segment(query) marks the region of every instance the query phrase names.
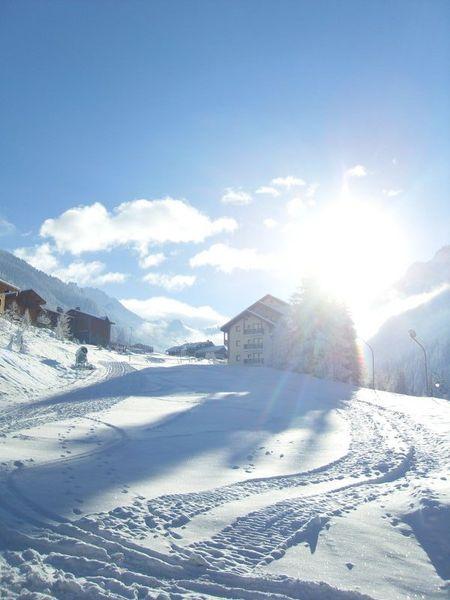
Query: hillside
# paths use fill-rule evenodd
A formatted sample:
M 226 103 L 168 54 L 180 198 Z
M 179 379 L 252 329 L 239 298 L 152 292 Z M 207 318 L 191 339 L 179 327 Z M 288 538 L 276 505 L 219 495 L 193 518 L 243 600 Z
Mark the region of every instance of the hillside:
M 406 297 L 410 295 L 425 293 L 441 288 L 441 291 L 419 306 L 395 316 L 386 321 L 371 341 L 376 356 L 377 370 L 377 384 L 383 389 L 422 396 L 426 391 L 423 356 L 421 350 L 410 338 L 408 332 L 413 328 L 427 349 L 432 383 L 439 383 L 440 388 L 434 388 L 434 394 L 447 396 L 449 392 L 450 376 L 450 290 L 444 286 L 450 283 L 450 246 L 446 246 L 437 252 L 433 259 L 427 262 L 414 264 L 394 288 L 396 292 Z
M 4 279 L 21 288 L 31 288 L 37 291 L 47 302 L 48 307 L 54 309 L 58 306 L 68 309 L 78 306 L 84 311 L 100 317 L 107 315 L 115 324 L 112 336 L 120 336 L 129 341 L 131 327 L 133 340 L 151 344 L 158 350 L 162 351 L 171 346 L 185 341 L 200 340 L 205 339 L 218 332 L 203 331 L 191 328 L 178 319 L 146 321 L 122 305 L 117 299 L 110 296 L 101 290 L 90 287 L 80 287 L 74 283 L 66 283 L 35 268 L 23 260 L 4 250 L 0 250 L 0 279 Z
M 68 309 L 78 306 L 85 312 L 101 317 L 106 315 L 120 327 L 138 327 L 143 324 L 144 320 L 124 307 L 118 300 L 97 289 L 88 287 L 82 288 L 74 283 L 66 283 L 35 268 L 23 260 L 4 250 L 0 250 L 0 278 L 10 282 L 21 288 L 31 288 L 38 292 L 47 302 L 48 307 L 54 309 L 58 306 Z

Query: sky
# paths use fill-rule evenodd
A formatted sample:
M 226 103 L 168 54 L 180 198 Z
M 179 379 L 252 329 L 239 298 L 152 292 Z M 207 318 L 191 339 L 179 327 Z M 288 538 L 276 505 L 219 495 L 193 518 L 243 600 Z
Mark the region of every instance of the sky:
M 287 300 L 305 275 L 314 274 L 351 305 L 359 331 L 368 336 L 375 327 L 374 307 L 413 261 L 430 259 L 441 246 L 450 243 L 450 3 L 446 1 L 307 1 L 269 0 L 215 1 L 3 0 L 0 6 L 1 135 L 0 140 L 0 246 L 45 271 L 66 280 L 99 287 L 148 319 L 179 317 L 192 326 L 220 323 L 268 292 Z

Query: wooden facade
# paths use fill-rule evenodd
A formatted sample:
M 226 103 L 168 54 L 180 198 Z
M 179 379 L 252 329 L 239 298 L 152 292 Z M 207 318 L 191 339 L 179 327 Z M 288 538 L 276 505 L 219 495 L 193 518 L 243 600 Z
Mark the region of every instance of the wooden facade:
M 20 292 L 19 288 L 5 281 L 0 279 L 0 315 L 4 313 L 6 309 L 6 295 L 12 292 Z
M 78 309 L 72 309 L 66 312 L 70 319 L 69 323 L 71 335 L 81 343 L 93 344 L 97 345 L 106 346 L 110 344 L 111 336 L 111 327 L 112 323 L 107 316 L 102 318 L 85 313 Z
M 43 312 L 43 307 L 46 302 L 38 293 L 31 289 L 20 291 L 10 291 L 5 294 L 5 311 L 11 308 L 14 303 L 17 307 L 19 315 L 23 317 L 27 311 L 29 314 L 31 323 L 36 323 L 39 315 Z

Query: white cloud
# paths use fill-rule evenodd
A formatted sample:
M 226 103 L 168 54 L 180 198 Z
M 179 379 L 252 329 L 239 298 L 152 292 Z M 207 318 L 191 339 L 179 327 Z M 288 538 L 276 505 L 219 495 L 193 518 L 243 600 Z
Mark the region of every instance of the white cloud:
M 15 256 L 25 261 L 37 269 L 45 272 L 50 273 L 59 266 L 59 261 L 53 254 L 50 244 L 46 243 L 32 247 L 25 247 L 17 248 L 14 252 Z
M 263 222 L 264 226 L 268 229 L 272 229 L 276 227 L 278 224 L 278 223 L 275 219 L 271 218 L 267 218 L 263 220 Z
M 319 187 L 319 184 L 317 183 L 312 183 L 308 185 L 308 186 L 305 194 L 307 198 L 312 199 L 314 198 L 317 191 Z
M 115 272 L 105 272 L 106 267 L 104 263 L 97 261 L 86 262 L 78 260 L 71 263 L 67 266 L 54 270 L 51 274 L 66 282 L 74 282 L 80 285 L 103 285 L 109 283 L 122 283 L 126 278 L 125 273 Z
M 354 177 L 358 177 L 358 178 L 366 176 L 368 172 L 365 166 L 358 164 L 346 170 L 345 175 L 347 178 Z
M 224 273 L 231 273 L 235 270 L 239 269 L 244 270 L 263 270 L 271 268 L 274 260 L 270 255 L 259 254 L 256 249 L 250 248 L 244 248 L 240 249 L 231 247 L 227 244 L 219 243 L 211 246 L 210 248 L 199 253 L 190 259 L 190 267 L 211 266 Z
M 5 219 L 0 217 L 0 236 L 12 234 L 15 230 L 15 226 L 11 223 Z
M 221 199 L 221 202 L 225 204 L 242 205 L 249 205 L 252 201 L 252 196 L 246 192 L 241 189 L 227 188 L 224 194 Z
M 164 253 L 157 253 L 155 254 L 150 254 L 144 257 L 139 261 L 139 265 L 144 269 L 154 267 L 159 265 L 167 259 Z
M 13 253 L 18 257 L 24 260 L 36 268 L 60 279 L 66 282 L 74 282 L 80 285 L 102 285 L 108 283 L 118 283 L 123 282 L 126 278 L 125 274 L 117 272 L 105 272 L 106 267 L 104 263 L 97 261 L 86 262 L 78 260 L 71 263 L 66 267 L 62 266 L 57 257 L 54 256 L 52 247 L 47 243 L 32 247 L 17 248 Z
M 104 250 L 120 245 L 132 245 L 143 254 L 147 253 L 149 243 L 165 243 L 200 242 L 213 235 L 224 231 L 231 232 L 238 227 L 234 219 L 224 217 L 213 220 L 185 201 L 168 197 L 160 200 L 151 200 L 141 199 L 123 203 L 110 212 L 100 203 L 68 209 L 55 219 L 48 219 L 42 224 L 40 233 L 43 237 L 52 238 L 59 252 L 69 252 L 77 256 L 83 252 Z
M 384 195 L 388 197 L 394 197 L 402 193 L 404 191 L 401 189 L 383 189 L 382 191 L 383 195 Z
M 284 177 L 278 177 L 271 180 L 271 184 L 275 186 L 290 189 L 294 187 L 298 187 L 306 185 L 306 182 L 302 179 L 291 175 Z
M 269 186 L 260 186 L 257 190 L 256 188 L 255 194 L 259 194 L 268 195 L 274 197 L 278 197 L 281 195 L 280 191 L 273 187 Z
M 196 276 L 192 275 L 171 275 L 160 273 L 155 273 L 151 272 L 143 277 L 143 281 L 156 286 L 162 287 L 168 291 L 178 291 L 191 286 L 196 282 Z
M 211 326 L 226 323 L 227 317 L 219 313 L 209 305 L 195 306 L 185 303 L 169 297 L 161 296 L 156 296 L 144 300 L 132 299 L 122 299 L 121 303 L 128 309 L 149 321 L 161 319 L 167 320 L 174 319 L 181 319 L 189 324 L 197 326 Z

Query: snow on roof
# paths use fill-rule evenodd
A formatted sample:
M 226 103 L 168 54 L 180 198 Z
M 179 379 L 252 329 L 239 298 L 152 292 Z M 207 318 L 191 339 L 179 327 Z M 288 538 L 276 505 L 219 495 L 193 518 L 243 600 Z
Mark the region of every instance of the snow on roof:
M 247 314 L 251 314 L 273 325 L 284 315 L 289 305 L 288 303 L 269 294 L 267 294 L 226 323 L 221 327 L 221 331 L 226 331 L 237 321 Z

